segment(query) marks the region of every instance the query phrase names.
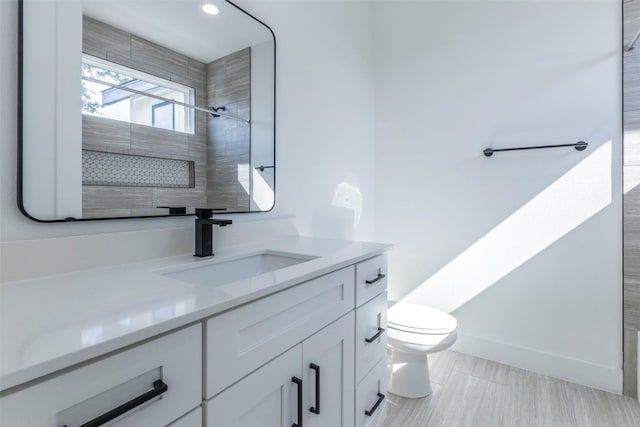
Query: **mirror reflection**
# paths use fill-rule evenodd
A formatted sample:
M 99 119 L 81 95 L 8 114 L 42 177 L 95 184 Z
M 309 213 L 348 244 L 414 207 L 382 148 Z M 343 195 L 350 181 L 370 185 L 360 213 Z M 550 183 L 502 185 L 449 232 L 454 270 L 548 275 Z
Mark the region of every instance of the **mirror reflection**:
M 231 213 L 270 210 L 274 202 L 275 173 L 274 154 L 274 97 L 275 41 L 270 29 L 227 1 L 158 0 L 61 0 L 48 2 L 25 0 L 23 4 L 23 65 L 22 206 L 25 213 L 38 220 L 119 218 L 191 213 L 197 207 L 208 207 Z

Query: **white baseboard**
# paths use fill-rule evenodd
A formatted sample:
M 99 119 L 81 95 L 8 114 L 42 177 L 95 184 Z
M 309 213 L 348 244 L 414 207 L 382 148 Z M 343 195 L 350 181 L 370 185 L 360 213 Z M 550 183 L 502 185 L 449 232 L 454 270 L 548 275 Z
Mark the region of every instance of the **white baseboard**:
M 460 334 L 457 341 L 452 350 L 491 360 L 540 374 L 607 391 L 618 394 L 622 394 L 622 367 L 604 366 L 555 354 L 546 353 L 531 349 L 512 345 L 483 338 Z

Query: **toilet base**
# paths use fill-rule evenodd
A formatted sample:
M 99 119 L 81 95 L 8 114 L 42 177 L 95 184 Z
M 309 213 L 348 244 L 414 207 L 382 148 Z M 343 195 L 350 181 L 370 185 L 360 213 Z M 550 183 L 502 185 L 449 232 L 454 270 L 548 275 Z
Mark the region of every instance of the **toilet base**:
M 392 349 L 388 349 L 388 382 L 387 391 L 392 394 L 407 398 L 422 398 L 428 396 L 432 393 L 428 363 L 428 358 L 426 353 L 408 353 Z

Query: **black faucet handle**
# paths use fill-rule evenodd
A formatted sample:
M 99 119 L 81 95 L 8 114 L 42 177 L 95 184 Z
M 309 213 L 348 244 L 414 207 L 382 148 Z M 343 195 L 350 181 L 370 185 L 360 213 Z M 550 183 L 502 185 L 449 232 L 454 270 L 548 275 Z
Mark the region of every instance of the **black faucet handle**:
M 169 209 L 169 214 L 172 215 L 186 215 L 188 209 L 184 206 L 156 206 L 156 208 L 165 209 Z
M 207 219 L 212 217 L 214 211 L 225 211 L 228 209 L 224 208 L 196 208 L 195 210 L 195 214 L 198 219 Z
M 207 219 L 212 217 L 213 213 L 213 209 L 197 208 L 195 210 L 195 214 L 198 219 Z

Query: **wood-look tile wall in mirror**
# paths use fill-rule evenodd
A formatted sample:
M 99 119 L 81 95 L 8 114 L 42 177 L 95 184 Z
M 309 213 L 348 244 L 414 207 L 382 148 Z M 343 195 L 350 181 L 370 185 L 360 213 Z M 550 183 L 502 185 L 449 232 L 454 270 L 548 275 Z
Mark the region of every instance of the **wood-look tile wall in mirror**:
M 640 30 L 640 0 L 632 0 L 623 2 L 624 45 L 623 56 L 623 114 L 624 132 L 623 137 L 624 237 L 624 308 L 623 391 L 626 396 L 638 397 L 638 360 L 637 356 L 638 336 L 640 329 L 640 184 L 640 134 L 640 41 L 636 41 L 635 45 L 630 45 Z
M 19 204 L 25 214 L 40 221 L 158 216 L 169 215 L 169 207 L 186 207 L 189 214 L 197 207 L 217 208 L 224 212 L 247 212 L 271 210 L 275 197 L 275 40 L 270 28 L 226 0 L 214 0 L 218 15 L 203 13 L 201 1 L 173 0 L 152 3 L 145 0 L 58 0 L 47 2 L 23 0 L 21 6 L 23 24 L 22 43 L 22 134 L 18 144 L 22 155 Z

